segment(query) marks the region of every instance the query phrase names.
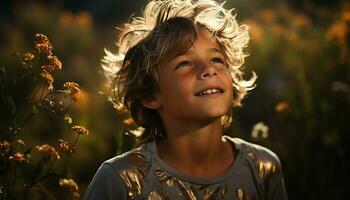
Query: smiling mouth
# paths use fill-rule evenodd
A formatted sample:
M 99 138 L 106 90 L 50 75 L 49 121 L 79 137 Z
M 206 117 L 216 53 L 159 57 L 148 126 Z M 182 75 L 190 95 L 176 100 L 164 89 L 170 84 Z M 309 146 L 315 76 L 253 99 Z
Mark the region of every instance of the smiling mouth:
M 224 92 L 222 89 L 214 88 L 216 89 L 210 89 L 204 90 L 196 94 L 195 96 L 202 96 L 214 94 L 220 94 Z

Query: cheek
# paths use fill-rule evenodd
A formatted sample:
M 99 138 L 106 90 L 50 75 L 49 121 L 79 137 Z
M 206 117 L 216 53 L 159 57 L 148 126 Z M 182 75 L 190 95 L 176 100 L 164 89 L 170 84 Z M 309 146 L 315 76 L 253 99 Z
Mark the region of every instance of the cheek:
M 185 77 L 180 77 L 182 78 L 173 78 L 170 80 L 169 81 L 168 89 L 172 91 L 172 94 L 178 97 L 180 97 L 177 95 L 181 95 L 181 96 L 185 95 L 189 95 L 190 92 L 191 94 L 191 81 L 190 79 Z

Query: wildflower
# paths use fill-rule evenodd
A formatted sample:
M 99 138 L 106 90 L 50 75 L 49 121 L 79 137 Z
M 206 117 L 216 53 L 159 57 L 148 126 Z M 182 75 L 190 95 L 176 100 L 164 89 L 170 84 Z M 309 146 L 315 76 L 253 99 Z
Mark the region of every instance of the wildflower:
M 72 148 L 70 144 L 69 143 L 69 142 L 62 140 L 64 139 L 60 139 L 58 140 L 59 144 L 59 150 L 63 153 L 67 154 L 71 153 L 75 151 L 75 147 Z
M 90 13 L 86 12 L 81 12 L 77 14 L 75 18 L 76 22 L 77 25 L 83 28 L 91 28 L 92 22 L 92 17 Z
M 53 48 L 46 35 L 38 33 L 35 35 L 35 39 L 34 44 L 36 49 L 41 53 L 45 54 L 47 56 L 52 55 L 52 50 Z
M 265 22 L 269 24 L 273 24 L 276 20 L 276 14 L 270 9 L 266 9 L 262 10 L 259 14 L 261 19 Z
M 82 135 L 87 135 L 89 134 L 89 130 L 84 127 L 85 126 L 76 125 L 72 127 L 73 131 L 75 131 L 77 134 Z
M 118 115 L 121 115 L 126 113 L 127 111 L 127 110 L 123 104 L 121 103 L 115 103 L 112 101 L 115 101 L 111 98 L 108 98 L 108 102 L 109 101 L 113 103 L 114 108 L 115 108 Z
M 45 80 L 48 85 L 50 86 L 48 88 L 51 92 L 53 89 L 53 85 L 52 85 L 54 80 L 53 76 L 47 71 L 44 69 L 39 73 L 39 77 Z
M 9 159 L 12 160 L 20 162 L 25 162 L 27 161 L 23 153 L 17 152 L 11 156 L 9 156 Z
M 79 187 L 76 182 L 72 179 L 61 179 L 59 180 L 59 184 L 61 187 L 65 187 L 69 189 L 72 193 L 74 197 L 75 198 L 79 199 L 80 195 L 79 194 Z
M 5 141 L 1 141 L 0 144 L 0 149 L 6 149 L 10 148 L 11 145 L 10 144 L 7 140 L 3 140 Z
M 348 31 L 347 23 L 343 21 L 335 21 L 330 27 L 326 33 L 326 38 L 330 40 L 335 40 L 342 46 L 344 46 L 346 44 L 347 38 L 347 34 L 349 30 Z
M 9 152 L 11 147 L 11 144 L 6 140 L 2 141 L 0 141 L 0 148 L 1 156 L 5 156 L 5 154 Z
M 71 119 L 70 115 L 67 114 L 64 116 L 64 121 L 65 119 L 66 123 L 71 124 L 72 122 L 72 117 Z
M 130 126 L 135 125 L 135 123 L 132 118 L 128 118 L 124 120 L 123 120 L 122 124 L 126 126 Z
M 25 144 L 23 140 L 19 139 L 17 139 L 16 142 L 18 145 L 24 146 Z
M 58 153 L 55 149 L 55 148 L 47 144 L 44 144 L 40 146 L 36 146 L 36 148 L 38 151 L 46 154 L 50 157 L 54 159 L 58 159 L 56 160 L 60 159 L 60 155 Z
M 275 110 L 278 112 L 282 112 L 288 109 L 289 107 L 289 106 L 288 102 L 284 101 L 281 102 L 280 101 L 277 105 L 276 103 Z
M 346 11 L 342 13 L 342 20 L 346 22 L 350 21 L 350 11 Z
M 309 27 L 311 23 L 311 22 L 308 16 L 303 14 L 296 14 L 294 17 L 294 21 L 293 19 L 294 24 L 298 27 Z
M 65 82 L 63 86 L 66 92 L 72 97 L 73 97 L 80 92 L 79 86 L 80 85 L 74 82 Z
M 247 23 L 245 24 L 248 24 L 251 34 L 251 39 L 252 37 L 253 41 L 259 42 L 263 39 L 263 35 L 262 31 L 263 32 L 261 28 L 255 21 L 249 20 L 245 22 Z
M 22 59 L 23 63 L 22 61 L 23 66 L 26 66 L 26 64 L 34 60 L 35 57 L 33 53 L 28 53 L 30 52 L 23 54 Z
M 256 139 L 260 138 L 264 138 L 263 139 L 267 138 L 269 134 L 268 133 L 269 128 L 262 122 L 258 122 L 260 123 L 255 124 L 253 127 L 251 134 L 252 137 Z
M 62 69 L 62 65 L 61 61 L 56 57 L 58 56 L 48 55 L 47 58 L 48 64 L 42 66 L 42 69 L 47 70 L 45 71 L 51 72 L 56 70 L 60 70 Z

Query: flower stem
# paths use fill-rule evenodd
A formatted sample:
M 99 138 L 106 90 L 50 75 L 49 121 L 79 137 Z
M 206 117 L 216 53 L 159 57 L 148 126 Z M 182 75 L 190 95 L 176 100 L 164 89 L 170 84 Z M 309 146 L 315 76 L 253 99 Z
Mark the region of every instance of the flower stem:
M 75 145 L 76 145 L 80 135 L 78 134 L 73 144 L 73 145 L 69 151 L 70 153 L 74 151 L 75 147 Z
M 35 185 L 40 173 L 42 169 L 43 164 L 43 160 L 39 161 L 36 167 L 36 169 L 34 173 L 32 178 L 31 183 L 23 194 L 24 199 L 26 199 L 34 186 Z
M 16 181 L 17 171 L 17 165 L 14 166 L 14 171 L 12 185 L 12 190 L 14 194 L 16 193 L 15 190 Z

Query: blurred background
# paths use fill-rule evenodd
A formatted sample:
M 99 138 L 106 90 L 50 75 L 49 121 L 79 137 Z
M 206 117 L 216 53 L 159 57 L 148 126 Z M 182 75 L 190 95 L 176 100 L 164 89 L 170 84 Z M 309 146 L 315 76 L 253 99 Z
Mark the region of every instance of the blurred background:
M 239 22 L 250 25 L 251 39 L 245 66 L 247 79 L 251 76 L 251 70 L 258 74 L 257 87 L 246 97 L 241 108 L 234 108 L 234 121 L 226 134 L 268 147 L 279 155 L 283 168 L 287 190 L 290 199 L 345 199 L 348 195 L 347 188 L 350 184 L 350 158 L 349 154 L 350 134 L 349 121 L 350 105 L 350 2 L 345 0 L 328 1 L 324 0 L 294 1 L 290 0 L 227 0 L 226 7 L 235 8 Z M 0 66 L 15 67 L 16 63 L 13 53 L 30 51 L 33 45 L 33 36 L 37 33 L 42 33 L 48 36 L 53 46 L 53 51 L 63 63 L 62 70 L 54 74 L 55 80 L 53 84 L 57 87 L 67 81 L 74 81 L 80 84 L 81 96 L 69 108 L 73 123 L 85 125 L 90 131 L 89 136 L 79 138 L 76 154 L 60 160 L 55 164 L 78 183 L 82 195 L 97 169 L 103 161 L 131 148 L 133 144 L 131 137 L 122 134 L 129 124 L 126 120 L 128 116 L 115 110 L 103 93 L 106 87 L 99 60 L 104 56 L 104 49 L 116 50 L 115 42 L 118 34 L 116 26 L 120 26 L 133 15 L 138 16 L 147 0 L 86 0 L 82 1 L 34 0 L 25 1 L 15 0 L 3 0 L 0 7 Z M 74 139 L 64 122 L 64 115 L 52 115 L 48 113 L 32 120 L 30 126 L 26 127 L 25 141 L 34 145 L 53 142 L 62 137 Z M 65 196 L 64 190 L 58 187 L 57 181 L 48 185 L 46 199 Z M 6 123 L 1 123 L 1 135 L 7 130 Z M 5 120 L 2 112 L 1 120 Z

